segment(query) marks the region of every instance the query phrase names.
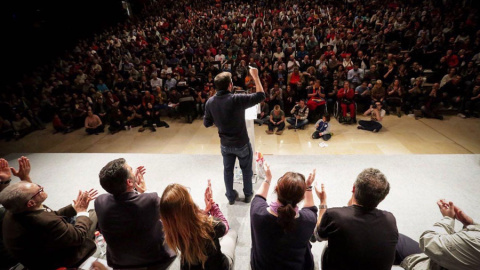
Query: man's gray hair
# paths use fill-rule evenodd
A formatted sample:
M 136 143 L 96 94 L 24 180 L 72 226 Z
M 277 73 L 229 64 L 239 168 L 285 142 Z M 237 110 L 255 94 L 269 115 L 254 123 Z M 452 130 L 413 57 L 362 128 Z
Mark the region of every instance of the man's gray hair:
M 28 183 L 22 182 L 17 182 L 19 183 L 12 184 L 3 190 L 0 194 L 0 202 L 5 208 L 13 213 L 19 213 L 25 211 L 27 207 L 26 204 L 29 200 L 32 194 L 28 194 L 25 189 L 25 185 Z
M 358 176 L 355 182 L 355 191 L 354 195 L 356 202 L 366 208 L 371 209 L 376 208 L 379 203 L 388 195 L 390 189 L 390 185 L 385 176 L 380 170 L 372 168 L 368 168 L 361 172 Z

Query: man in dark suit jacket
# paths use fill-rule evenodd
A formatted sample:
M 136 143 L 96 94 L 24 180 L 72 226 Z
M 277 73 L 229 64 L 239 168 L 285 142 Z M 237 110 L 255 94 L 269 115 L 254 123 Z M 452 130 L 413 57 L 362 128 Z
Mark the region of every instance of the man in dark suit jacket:
M 96 199 L 95 204 L 99 227 L 107 243 L 107 262 L 110 267 L 119 268 L 132 268 L 149 267 L 146 269 L 166 269 L 176 257 L 173 251 L 164 244 L 163 226 L 160 220 L 160 199 L 155 192 L 147 193 L 143 176 L 145 172 L 144 167 L 138 167 L 135 173 L 122 157 L 110 162 L 99 172 L 100 184 L 110 194 L 102 194 Z
M 9 186 L 0 193 L 0 202 L 7 210 L 3 223 L 3 236 L 6 249 L 25 266 L 31 269 L 55 269 L 61 267 L 77 267 L 96 251 L 96 246 L 93 240 L 93 234 L 96 222 L 91 220 L 87 211 L 89 202 L 95 198 L 97 191 L 93 190 L 80 192 L 73 205 L 67 206 L 57 211 L 53 211 L 43 204 L 48 195 L 40 185 L 23 181 Z M 74 225 L 70 224 L 67 219 L 77 216 Z

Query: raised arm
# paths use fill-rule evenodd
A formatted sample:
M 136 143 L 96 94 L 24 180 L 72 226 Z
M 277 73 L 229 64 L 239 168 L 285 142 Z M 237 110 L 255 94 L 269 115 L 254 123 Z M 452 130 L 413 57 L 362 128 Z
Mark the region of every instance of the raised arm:
M 311 189 L 313 189 L 312 185 L 315 179 L 316 171 L 316 169 L 314 169 L 312 173 L 310 173 L 305 183 L 307 187 L 305 191 L 305 195 L 304 196 L 305 198 L 304 207 L 310 207 L 314 206 L 313 193 L 312 195 L 313 190 Z
M 260 187 L 257 191 L 256 195 L 259 195 L 266 199 L 267 197 L 269 188 L 271 183 L 272 175 L 271 173 L 269 164 L 265 162 L 264 166 L 265 172 L 265 179 L 260 186 Z
M 256 92 L 264 92 L 264 90 L 260 79 L 258 74 L 258 70 L 257 68 L 249 67 L 249 71 L 255 83 L 256 88 Z

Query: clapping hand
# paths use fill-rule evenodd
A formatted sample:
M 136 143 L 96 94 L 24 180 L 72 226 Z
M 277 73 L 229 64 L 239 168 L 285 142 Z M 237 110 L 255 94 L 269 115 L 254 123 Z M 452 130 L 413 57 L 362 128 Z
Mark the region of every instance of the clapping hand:
M 310 173 L 306 181 L 305 182 L 306 186 L 308 187 L 312 186 L 313 182 L 314 182 L 316 173 L 316 169 L 314 169 L 312 173 Z
M 464 226 L 472 225 L 473 223 L 473 219 L 470 217 L 464 212 L 459 208 L 456 206 L 454 206 L 454 210 L 457 221 L 458 220 L 463 223 Z
M 136 171 L 135 174 L 135 183 L 134 181 L 135 188 L 138 192 L 143 193 L 146 191 L 146 184 L 144 179 L 144 175 L 146 170 L 144 167 L 145 166 L 139 166 Z
M 98 194 L 98 190 L 90 189 L 92 190 L 82 192 L 80 189 L 76 200 L 73 200 L 73 207 L 76 211 L 77 213 L 82 212 L 86 212 L 88 208 L 89 203 L 96 198 Z
M 22 157 L 18 159 L 19 167 L 19 171 L 15 170 L 15 168 L 11 167 L 10 168 L 10 169 L 14 176 L 15 176 L 19 177 L 22 181 L 26 181 L 31 182 L 29 175 L 31 168 L 29 160 L 27 157 L 22 156 Z
M 11 177 L 12 173 L 8 163 L 9 162 L 4 159 L 0 159 L 0 181 L 6 181 L 10 179 L 11 179 Z
M 204 212 L 207 213 L 209 213 L 211 209 L 212 205 L 214 205 L 213 196 L 211 185 L 211 181 L 212 180 L 208 179 L 208 185 L 205 191 L 204 202 L 205 200 L 205 208 Z
M 437 204 L 443 216 L 447 216 L 453 218 L 455 218 L 455 214 L 453 202 L 448 202 L 444 199 L 442 199 L 438 201 Z
M 317 195 L 317 196 L 320 200 L 320 204 L 324 205 L 326 204 L 327 196 L 323 183 L 321 184 L 321 188 L 319 191 L 318 186 L 318 182 L 315 186 L 315 191 Z
M 266 162 L 264 164 L 265 176 L 265 180 L 270 181 L 271 181 L 272 177 L 272 174 L 270 169 L 270 165 Z

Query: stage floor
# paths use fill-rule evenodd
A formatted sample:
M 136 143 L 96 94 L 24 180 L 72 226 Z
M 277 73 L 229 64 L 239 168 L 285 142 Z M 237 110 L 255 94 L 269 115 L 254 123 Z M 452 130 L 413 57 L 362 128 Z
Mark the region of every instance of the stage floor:
M 391 185 L 391 191 L 379 208 L 394 213 L 399 231 L 417 240 L 422 232 L 441 218 L 436 201 L 443 198 L 453 201 L 475 220 L 479 221 L 480 189 L 480 155 L 333 155 L 303 156 L 289 155 L 266 156 L 266 161 L 270 163 L 274 181 L 287 171 L 296 171 L 306 175 L 315 168 L 317 169 L 317 181 L 324 183 L 327 191 L 329 207 L 344 207 L 350 197 L 353 183 L 361 170 L 368 167 L 378 168 L 386 175 Z M 180 183 L 191 188 L 191 193 L 196 203 L 203 207 L 203 194 L 208 179 L 212 179 L 214 197 L 233 229 L 237 230 L 239 235 L 236 252 L 236 269 L 245 269 L 249 262 L 251 244 L 249 212 L 250 205 L 240 202 L 230 206 L 224 194 L 222 159 L 220 155 L 138 154 L 113 153 L 107 154 L 35 154 L 25 154 L 30 158 L 32 166 L 31 176 L 34 182 L 41 184 L 49 195 L 46 204 L 52 208 L 57 209 L 71 203 L 79 189 L 85 190 L 95 188 L 104 193 L 99 183 L 98 174 L 101 168 L 110 160 L 121 157 L 125 158 L 132 167 L 143 165 L 148 170 L 145 176 L 148 189 L 162 194 L 164 188 L 170 183 Z M 312 246 L 316 262 L 318 262 L 324 243 L 316 243 Z M 10 154 L 6 158 L 12 166 L 17 167 L 16 160 L 21 154 Z M 235 187 L 240 193 L 242 199 L 241 185 L 235 183 Z M 256 183 L 254 187 L 255 191 L 260 183 Z M 462 226 L 456 223 L 458 229 Z M 319 200 L 315 198 L 316 205 Z
M 314 130 L 314 124 L 309 124 L 305 130 L 286 130 L 281 136 L 265 134 L 266 125 L 255 126 L 255 134 L 256 150 L 268 155 L 311 155 L 334 154 L 344 155 L 357 154 L 371 154 L 380 155 L 405 154 L 480 154 L 480 118 L 462 119 L 456 116 L 446 116 L 444 121 L 433 119 L 421 119 L 417 120 L 409 116 L 398 117 L 394 115 L 389 115 L 383 121 L 384 128 L 377 134 L 357 129 L 355 125 L 341 125 L 333 118 L 331 122 L 331 129 L 334 135 L 325 148 L 318 147 L 321 140 L 314 140 L 310 137 Z M 0 157 L 12 153 L 147 153 L 174 154 L 207 154 L 220 155 L 217 128 L 204 128 L 201 119 L 197 119 L 191 124 L 185 123 L 184 119 L 176 119 L 164 118 L 170 125 L 169 129 L 159 128 L 153 133 L 149 130 L 139 134 L 137 127 L 129 131 L 123 131 L 113 135 L 106 133 L 88 136 L 83 129 L 67 134 L 53 134 L 53 129 L 50 124 L 45 130 L 34 132 L 19 140 L 10 142 L 0 141 Z M 362 115 L 358 119 L 368 119 Z

